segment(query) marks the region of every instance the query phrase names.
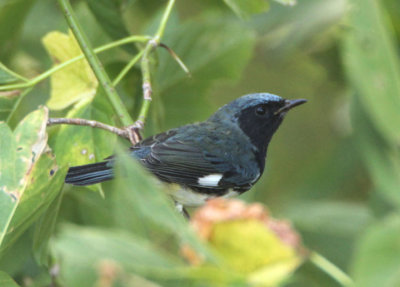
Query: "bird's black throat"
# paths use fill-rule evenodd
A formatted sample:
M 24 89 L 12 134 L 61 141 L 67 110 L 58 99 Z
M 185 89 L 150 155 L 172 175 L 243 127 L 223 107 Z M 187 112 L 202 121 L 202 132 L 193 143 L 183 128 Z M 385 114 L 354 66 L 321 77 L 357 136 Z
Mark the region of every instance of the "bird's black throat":
M 271 117 L 263 118 L 255 117 L 253 108 L 251 108 L 241 111 L 238 119 L 239 125 L 241 129 L 249 138 L 251 142 L 255 148 L 254 153 L 262 174 L 264 169 L 267 150 L 269 144 L 271 140 L 273 135 L 276 131 L 282 122 L 283 118 L 282 116 L 275 116 L 271 115 Z

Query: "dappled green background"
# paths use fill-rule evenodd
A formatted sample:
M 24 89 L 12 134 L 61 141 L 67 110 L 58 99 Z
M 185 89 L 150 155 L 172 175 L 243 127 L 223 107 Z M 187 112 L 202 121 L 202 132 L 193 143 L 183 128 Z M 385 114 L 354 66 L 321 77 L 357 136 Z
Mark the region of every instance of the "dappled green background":
M 204 120 L 220 106 L 244 94 L 254 92 L 270 92 L 286 98 L 306 98 L 309 102 L 289 114 L 270 145 L 265 175 L 251 191 L 242 196 L 244 200 L 261 202 L 268 206 L 274 216 L 291 220 L 302 236 L 305 246 L 320 253 L 351 275 L 359 286 L 400 286 L 400 216 L 400 63 L 400 2 L 396 0 L 302 0 L 294 6 L 284 6 L 271 1 L 269 12 L 239 17 L 222 1 L 177 0 L 162 41 L 172 48 L 190 69 L 192 76 L 188 77 L 164 50 L 158 49 L 153 60 L 153 102 L 144 134 L 148 135 L 190 122 Z M 4 1 L 0 5 L 0 61 L 12 70 L 30 78 L 50 68 L 52 63 L 40 40 L 49 32 L 55 30 L 67 32 L 67 25 L 55 1 L 48 0 L 26 1 Z M 159 230 L 139 221 L 144 210 L 135 210 L 123 196 L 116 194 L 114 184 L 108 183 L 102 186 L 105 200 L 93 189 L 65 187 L 58 221 L 93 227 L 118 228 L 118 232 L 124 229 L 148 239 L 163 233 L 155 243 L 164 248 L 177 248 L 177 241 L 169 241 L 168 224 Z M 114 15 L 100 13 L 94 1 L 72 1 L 80 22 L 95 47 L 132 34 L 154 34 L 166 1 L 147 0 L 110 1 L 124 6 L 121 13 L 117 8 Z M 31 249 L 35 228 L 30 228 L 1 259 L 0 268 L 21 282 L 27 277 L 47 280 L 44 269 L 36 264 L 31 254 Z M 14 127 L 27 114 L 47 102 L 50 96 L 49 80 L 37 84 L 25 97 L 10 118 L 16 99 L 0 97 L 0 117 Z M 81 237 L 75 235 L 81 227 L 57 225 L 61 236 L 54 249 L 61 253 L 69 248 L 76 252 L 64 261 L 72 268 L 71 258 L 79 258 L 79 246 L 93 242 L 108 245 L 100 239 L 112 235 L 83 230 Z M 117 88 L 132 115 L 137 115 L 142 97 L 140 69 L 132 70 Z M 285 286 L 338 286 L 336 282 L 309 263 L 305 263 L 287 282 Z M 128 46 L 102 53 L 100 59 L 113 79 L 139 47 Z M 104 95 L 100 90 L 90 108 L 78 111 L 70 108 L 71 114 L 115 123 Z M 49 129 L 49 145 L 67 165 L 70 151 L 65 141 L 77 131 L 89 128 L 79 127 L 72 130 Z M 85 136 L 98 145 L 93 148 L 98 160 L 113 152 L 114 139 L 103 132 L 86 132 Z M 65 116 L 68 110 L 51 111 L 51 116 Z M 170 257 L 165 262 L 155 259 L 147 263 L 169 264 Z M 173 284 L 165 278 L 156 278 L 164 284 Z M 130 233 L 120 236 L 128 243 Z M 140 248 L 126 243 L 128 248 Z

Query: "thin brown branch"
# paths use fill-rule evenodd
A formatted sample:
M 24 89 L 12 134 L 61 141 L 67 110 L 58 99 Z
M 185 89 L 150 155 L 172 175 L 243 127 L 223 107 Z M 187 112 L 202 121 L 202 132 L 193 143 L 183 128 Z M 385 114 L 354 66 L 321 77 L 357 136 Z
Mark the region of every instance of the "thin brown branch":
M 47 125 L 49 126 L 59 124 L 64 124 L 84 126 L 89 126 L 93 128 L 99 128 L 110 132 L 118 135 L 119 136 L 129 140 L 133 145 L 141 140 L 141 136 L 139 132 L 140 127 L 136 124 L 126 127 L 122 129 L 99 122 L 93 120 L 89 120 L 78 118 L 49 118 Z

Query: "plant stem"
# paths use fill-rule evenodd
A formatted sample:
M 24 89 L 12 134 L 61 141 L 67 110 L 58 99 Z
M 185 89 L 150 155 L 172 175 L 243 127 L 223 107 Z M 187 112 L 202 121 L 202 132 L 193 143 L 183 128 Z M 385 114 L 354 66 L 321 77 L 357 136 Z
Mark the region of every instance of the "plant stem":
M 24 98 L 33 88 L 34 87 L 30 87 L 22 92 L 21 95 L 18 96 L 18 98 L 14 104 L 12 110 L 8 116 L 6 120 L 6 123 L 9 125 L 17 109 L 19 108 L 20 104 Z
M 158 41 L 161 39 L 164 33 L 166 26 L 168 20 L 172 10 L 175 0 L 170 0 L 167 6 L 160 23 L 159 27 L 155 36 L 156 39 L 154 40 Z
M 58 0 L 68 24 L 72 31 L 83 52 L 93 71 L 96 77 L 103 88 L 109 100 L 123 125 L 128 126 L 133 124 L 133 121 L 113 86 L 109 77 L 105 71 L 97 56 L 94 52 L 86 35 L 81 28 L 79 23 L 70 4 L 69 0 Z
M 114 87 L 117 85 L 128 72 L 140 59 L 143 55 L 144 53 L 144 49 L 143 49 L 138 52 L 138 53 L 124 68 L 118 75 L 114 80 L 112 83 Z
M 4 70 L 8 73 L 10 74 L 16 78 L 25 82 L 29 81 L 28 79 L 20 75 L 9 69 L 4 65 L 1 62 L 0 64 L 0 68 Z
M 65 67 L 85 58 L 84 54 L 80 54 L 80 55 L 70 59 L 56 66 L 55 66 L 34 78 L 29 80 L 25 83 L 14 84 L 8 85 L 0 86 L 0 91 L 17 89 L 30 87 L 35 85 L 49 77 L 54 73 L 64 68 Z M 119 46 L 130 43 L 135 42 L 147 42 L 150 38 L 149 36 L 133 35 L 135 36 L 130 36 L 110 43 L 99 47 L 93 50 L 96 54 Z M 143 52 L 138 52 L 141 53 Z
M 352 279 L 335 265 L 331 262 L 321 255 L 314 251 L 313 251 L 310 255 L 309 259 L 312 263 L 331 277 L 341 285 L 347 287 L 354 286 L 354 283 Z
M 136 122 L 138 126 L 143 127 L 147 116 L 152 98 L 151 74 L 150 71 L 150 54 L 152 50 L 160 44 L 160 41 L 165 31 L 166 25 L 171 13 L 175 0 L 169 0 L 165 11 L 161 20 L 157 31 L 152 40 L 149 41 L 145 47 L 141 63 L 142 79 L 143 96 L 143 100 L 142 104 L 137 121 Z

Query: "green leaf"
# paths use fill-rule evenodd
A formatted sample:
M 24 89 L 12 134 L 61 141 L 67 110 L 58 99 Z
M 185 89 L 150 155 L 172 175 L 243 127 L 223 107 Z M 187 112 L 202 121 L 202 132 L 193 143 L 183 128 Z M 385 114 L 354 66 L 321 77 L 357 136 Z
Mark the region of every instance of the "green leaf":
M 303 231 L 319 233 L 323 232 L 329 236 L 338 236 L 355 237 L 361 232 L 372 222 L 373 218 L 371 212 L 364 206 L 360 204 L 347 202 L 341 202 L 314 200 L 304 200 L 300 201 L 295 201 L 287 207 L 287 212 L 284 213 L 286 217 L 290 218 L 296 226 L 298 228 Z
M 15 52 L 15 47 L 17 43 L 25 19 L 36 0 L 26 1 L 2 0 L 0 4 L 0 61 L 8 61 L 11 53 Z
M 19 286 L 9 275 L 2 271 L 0 271 L 0 286 L 5 287 L 19 287 Z
M 115 209 L 119 209 L 120 204 L 124 206 L 126 211 L 126 206 L 129 206 L 131 210 L 128 214 L 123 215 L 128 218 L 136 216 L 137 218 L 130 227 L 135 231 L 135 225 L 139 219 L 142 225 L 153 224 L 179 239 L 181 242 L 189 244 L 200 254 L 209 258 L 212 258 L 208 250 L 200 243 L 198 239 L 189 227 L 183 216 L 174 208 L 172 199 L 167 194 L 176 192 L 179 187 L 175 186 L 171 187 L 164 187 L 151 175 L 146 172 L 141 165 L 126 152 L 119 149 L 117 153 L 116 168 L 116 184 L 114 190 L 118 190 L 118 194 L 123 194 L 119 201 L 115 201 Z
M 353 265 L 353 271 L 356 286 L 363 287 L 373 287 L 377 286 L 394 287 L 400 286 L 400 275 L 399 271 L 400 261 L 400 218 L 397 216 L 392 216 L 370 227 L 363 237 L 360 240 L 357 251 L 355 254 Z
M 107 131 L 87 126 L 62 125 L 59 130 L 55 138 L 54 151 L 60 164 L 68 166 L 82 165 L 100 161 L 112 154 L 116 136 Z M 105 97 L 104 93 L 100 90 L 92 103 L 91 98 L 86 101 L 82 101 L 75 105 L 67 114 L 65 118 L 81 118 L 99 121 L 111 125 L 115 125 L 113 118 L 113 112 L 112 108 Z M 100 184 L 91 188 L 101 191 Z
M 96 161 L 95 150 L 92 133 L 94 128 L 86 126 L 62 125 L 58 132 L 54 149 L 58 162 L 70 166 L 88 164 Z M 77 118 L 92 119 L 91 114 L 91 105 L 89 101 L 82 101 L 67 113 L 66 118 Z
M 94 286 L 101 276 L 103 271 L 107 266 L 112 270 L 117 270 L 115 280 L 119 281 L 119 277 L 126 273 L 133 272 L 144 275 L 149 274 L 166 274 L 175 268 L 182 266 L 181 262 L 175 258 L 166 254 L 151 243 L 126 232 L 114 229 L 105 229 L 82 227 L 67 225 L 62 228 L 61 232 L 54 242 L 54 253 L 60 258 L 62 274 L 67 286 Z
M 97 80 L 88 63 L 85 58 L 58 71 L 51 76 L 51 95 L 47 104 L 50 109 L 58 110 L 63 109 L 77 102 L 82 101 L 92 100 L 96 92 L 98 84 Z M 43 39 L 43 44 L 51 57 L 55 65 L 65 62 L 72 58 L 82 54 L 82 52 L 78 44 L 71 31 L 70 31 L 68 35 L 60 32 L 49 32 Z
M 60 128 L 55 138 L 54 151 L 57 157 L 58 162 L 63 165 L 70 166 L 82 165 L 100 161 L 112 154 L 116 139 L 116 135 L 100 129 L 86 126 L 64 125 Z M 94 120 L 111 125 L 116 125 L 113 116 L 114 112 L 107 100 L 103 91 L 99 90 L 94 100 L 82 101 L 78 103 L 70 110 L 66 116 L 68 118 L 81 118 Z M 101 185 L 96 185 L 86 187 L 104 194 Z
M 399 131 L 400 121 L 400 65 L 392 36 L 390 32 L 392 28 L 386 18 L 384 12 L 381 7 L 381 2 L 376 0 L 354 0 L 353 7 L 349 20 L 349 24 L 351 28 L 344 37 L 343 46 L 343 55 L 348 78 L 355 89 L 361 97 L 360 104 L 364 106 L 373 123 L 381 134 L 385 137 L 388 142 L 400 144 L 400 135 Z
M 13 134 L 6 124 L 0 123 L 1 134 L 0 141 L 0 164 L 1 162 L 0 184 L 1 196 L 8 199 L 7 201 L 16 205 L 22 195 L 27 183 L 27 178 L 31 172 L 34 165 L 46 147 L 47 137 L 46 130 L 47 112 L 44 108 L 28 115 L 18 126 Z
M 225 3 L 241 18 L 246 19 L 250 17 L 251 15 L 265 12 L 269 10 L 269 1 L 263 0 L 245 0 L 247 1 L 239 0 L 224 0 Z
M 321 47 L 320 41 L 330 41 L 329 35 L 325 32 L 333 30 L 335 26 L 339 23 L 348 11 L 347 0 L 309 0 L 307 1 L 301 1 L 300 4 L 289 8 L 275 5 L 270 13 L 265 17 L 261 16 L 252 18 L 249 24 L 256 29 L 259 35 L 258 38 L 262 43 L 261 48 L 267 48 L 268 57 L 274 57 L 273 53 L 280 55 L 290 55 L 290 52 L 304 51 L 304 45 L 308 47 Z M 314 41 L 317 36 L 319 41 Z M 310 64 L 311 60 L 306 63 Z
M 167 116 L 164 120 L 165 124 L 163 128 L 175 127 L 187 123 L 187 119 L 198 120 L 203 120 L 205 115 L 210 114 L 210 103 L 206 97 L 209 87 L 219 80 L 235 80 L 239 78 L 244 67 L 250 59 L 255 42 L 254 33 L 235 22 L 224 19 L 213 19 L 202 22 L 175 23 L 168 27 L 164 39 L 183 61 L 190 70 L 192 77 L 188 78 L 166 51 L 160 51 L 159 64 L 155 76 L 155 106 L 162 102 L 163 108 L 172 116 Z M 190 107 L 190 109 L 182 109 L 182 107 Z
M 15 82 L 21 79 L 21 76 L 20 76 L 6 67 L 5 65 L 0 62 L 0 85 Z M 0 95 L 1 97 L 1 93 Z
M 358 151 L 360 152 L 365 163 L 365 166 L 369 173 L 374 184 L 376 191 L 391 205 L 400 208 L 400 193 L 398 192 L 400 184 L 400 152 L 398 148 L 391 143 L 386 142 L 380 133 L 374 127 L 365 108 L 361 103 L 364 98 L 357 93 L 354 98 L 352 113 L 354 127 L 357 143 Z
M 35 230 L 33 241 L 33 250 L 34 256 L 38 264 L 49 267 L 49 243 L 50 239 L 53 234 L 57 220 L 63 196 L 61 191 L 57 196 L 57 197 L 50 205 L 38 221 L 36 225 Z
M 46 127 L 48 114 L 45 107 L 31 113 L 22 120 L 13 133 L 5 124 L 0 124 L 0 128 L 2 136 L 0 142 L 0 211 L 0 254 L 19 237 L 26 228 L 35 221 L 51 202 L 59 191 L 62 185 L 65 174 L 65 170 L 59 170 L 55 162 L 54 156 L 50 152 L 47 147 L 47 138 Z
M 111 38 L 115 40 L 120 39 L 126 37 L 130 35 L 124 23 L 123 18 L 122 11 L 123 1 L 119 0 L 88 0 L 87 2 L 88 6 L 97 20 L 104 30 Z M 137 49 L 132 45 L 128 46 L 124 46 L 129 52 L 134 53 Z

